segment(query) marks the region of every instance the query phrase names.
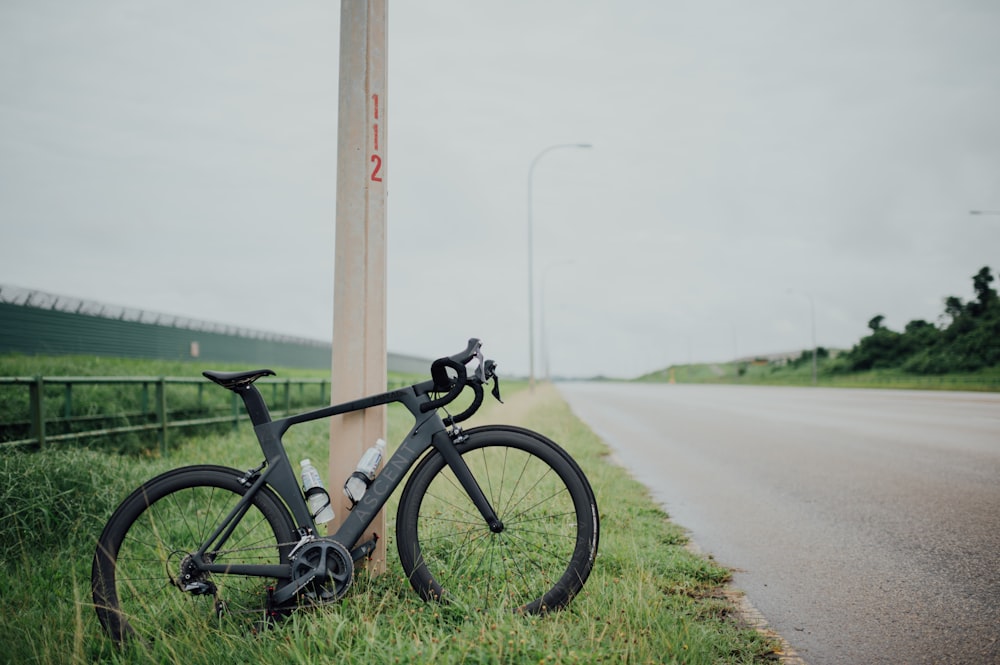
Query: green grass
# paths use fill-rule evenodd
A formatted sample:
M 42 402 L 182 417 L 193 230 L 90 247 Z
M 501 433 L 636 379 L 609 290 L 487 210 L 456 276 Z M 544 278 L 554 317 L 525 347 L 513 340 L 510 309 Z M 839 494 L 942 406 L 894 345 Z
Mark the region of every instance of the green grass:
M 874 370 L 862 372 L 834 373 L 821 359 L 817 373 L 817 385 L 829 387 L 984 391 L 1000 391 L 1000 367 L 992 368 L 975 372 L 938 375 L 923 375 L 908 373 L 897 370 Z M 796 367 L 783 367 L 742 363 L 698 363 L 686 365 L 679 365 L 645 375 L 637 380 L 645 382 L 705 383 L 724 384 L 807 386 L 812 385 L 812 369 L 808 362 Z
M 373 579 L 362 572 L 345 598 L 337 605 L 296 613 L 273 630 L 256 637 L 212 628 L 207 618 L 181 640 L 119 649 L 101 633 L 89 599 L 90 563 L 96 539 L 117 503 L 141 481 L 177 465 L 211 462 L 246 468 L 257 465 L 261 456 L 249 428 L 219 436 L 195 437 L 177 445 L 168 459 L 113 455 L 95 450 L 60 448 L 36 453 L 0 452 L 0 593 L 4 607 L 0 620 L 5 646 L 2 661 L 22 663 L 275 663 L 595 663 L 762 663 L 773 657 L 775 645 L 755 631 L 739 627 L 722 592 L 730 571 L 686 549 L 686 536 L 651 500 L 644 488 L 608 460 L 606 446 L 573 415 L 554 391 L 518 392 L 518 386 L 504 384 L 507 406 L 491 405 L 480 421 L 510 422 L 534 428 L 562 443 L 578 461 L 592 482 L 601 511 L 602 527 L 599 558 L 586 587 L 566 610 L 543 617 L 467 615 L 443 605 L 422 602 L 411 589 L 396 560 L 392 531 L 394 502 L 387 512 L 389 538 L 387 572 Z M 295 427 L 285 438 L 292 458 L 310 457 L 325 470 L 329 448 L 326 422 Z M 407 414 L 389 409 L 389 440 L 400 439 L 409 426 Z

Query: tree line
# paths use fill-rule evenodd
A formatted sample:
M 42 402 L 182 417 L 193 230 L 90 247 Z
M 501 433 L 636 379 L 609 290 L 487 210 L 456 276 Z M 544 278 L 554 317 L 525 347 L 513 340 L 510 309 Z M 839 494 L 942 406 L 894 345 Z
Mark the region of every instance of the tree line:
M 972 278 L 975 298 L 967 303 L 955 295 L 944 298 L 944 311 L 936 324 L 921 320 L 911 320 L 900 333 L 884 326 L 884 316 L 880 314 L 869 320 L 870 334 L 863 338 L 848 352 L 839 356 L 830 370 L 846 372 L 880 369 L 896 369 L 915 374 L 943 374 L 951 372 L 971 372 L 1000 365 L 1000 301 L 992 285 L 994 278 L 989 267 L 984 267 Z

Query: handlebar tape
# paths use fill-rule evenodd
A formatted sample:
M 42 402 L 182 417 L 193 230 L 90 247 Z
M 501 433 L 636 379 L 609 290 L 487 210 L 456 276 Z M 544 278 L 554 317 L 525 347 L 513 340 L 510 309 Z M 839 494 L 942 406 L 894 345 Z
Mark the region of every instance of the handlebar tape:
M 455 370 L 458 375 L 456 381 L 462 383 L 466 378 L 465 365 L 458 362 L 449 357 L 436 359 L 431 366 L 431 373 L 435 386 L 435 390 L 440 391 L 448 390 L 452 387 L 453 381 L 448 375 L 446 369 L 450 367 Z
M 465 410 L 459 414 L 444 419 L 444 425 L 450 426 L 466 420 L 476 413 L 484 401 L 484 392 L 482 387 L 479 383 L 473 382 L 469 384 L 472 388 L 474 393 L 474 398 L 472 404 Z
M 466 376 L 465 365 L 477 354 L 482 342 L 476 338 L 470 338 L 465 350 L 459 353 L 450 356 L 439 358 L 431 364 L 431 374 L 436 386 L 442 390 L 446 390 L 451 386 L 451 381 L 444 368 L 450 367 L 456 370 L 460 377 L 464 380 Z
M 465 365 L 477 354 L 482 342 L 476 338 L 471 338 L 465 350 L 457 354 L 436 359 L 431 366 L 431 373 L 436 391 L 449 391 L 444 397 L 433 400 L 421 406 L 421 411 L 425 412 L 439 408 L 451 402 L 461 393 L 468 381 Z M 447 371 L 449 367 L 456 371 L 457 376 L 453 381 L 448 375 Z

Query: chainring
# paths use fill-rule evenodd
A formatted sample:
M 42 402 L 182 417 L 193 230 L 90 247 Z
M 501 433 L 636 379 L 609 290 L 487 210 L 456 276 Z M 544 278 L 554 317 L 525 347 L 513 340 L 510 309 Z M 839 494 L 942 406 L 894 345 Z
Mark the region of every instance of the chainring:
M 303 583 L 299 593 L 300 599 L 308 603 L 323 604 L 334 602 L 343 597 L 353 582 L 354 562 L 350 552 L 339 542 L 324 538 L 319 538 L 300 544 L 290 553 L 291 578 L 294 583 Z

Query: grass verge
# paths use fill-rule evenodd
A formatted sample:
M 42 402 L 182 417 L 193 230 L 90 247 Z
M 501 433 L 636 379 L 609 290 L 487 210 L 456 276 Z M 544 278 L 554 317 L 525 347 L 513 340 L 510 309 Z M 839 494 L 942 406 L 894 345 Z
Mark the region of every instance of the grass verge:
M 263 663 L 555 663 L 759 663 L 771 660 L 777 644 L 736 623 L 731 614 L 733 607 L 723 594 L 729 571 L 685 548 L 686 536 L 624 470 L 608 461 L 606 446 L 572 414 L 554 390 L 537 389 L 534 393 L 508 391 L 507 406 L 490 406 L 477 420 L 504 422 L 531 427 L 562 443 L 588 473 L 601 509 L 602 527 L 599 558 L 587 585 L 567 610 L 544 617 L 463 615 L 444 606 L 421 602 L 404 578 L 390 541 L 386 574 L 372 579 L 360 573 L 354 587 L 339 604 L 293 615 L 274 630 L 256 637 L 215 630 L 206 616 L 205 627 L 173 643 L 120 650 L 101 634 L 89 602 L 90 561 L 97 535 L 116 504 L 137 484 L 169 467 L 210 461 L 245 468 L 259 463 L 260 454 L 249 431 L 186 441 L 166 460 L 123 457 L 84 449 L 0 454 L 0 542 L 4 547 L 0 586 L 4 606 L 0 626 L 6 644 L 1 661 L 24 663 Z M 325 469 L 328 445 L 325 422 L 294 428 L 285 438 L 293 459 L 309 456 Z M 400 439 L 408 427 L 404 412 L 389 410 L 390 439 Z M 396 507 L 390 503 L 388 514 L 390 535 Z
M 825 361 L 821 361 L 817 375 L 817 385 L 826 387 L 933 390 L 949 390 L 995 392 L 1000 391 L 1000 366 L 973 372 L 938 375 L 924 375 L 903 372 L 899 370 L 873 370 L 861 372 L 837 373 L 830 370 Z M 637 380 L 645 382 L 706 383 L 721 384 L 804 386 L 813 386 L 811 367 L 807 362 L 795 367 L 786 367 L 729 362 L 725 363 L 679 365 L 645 375 Z

